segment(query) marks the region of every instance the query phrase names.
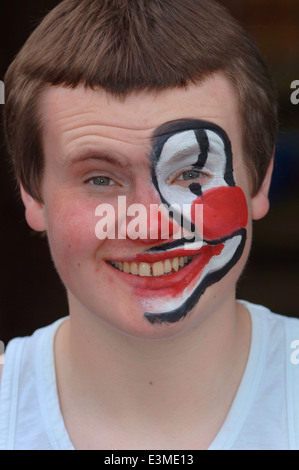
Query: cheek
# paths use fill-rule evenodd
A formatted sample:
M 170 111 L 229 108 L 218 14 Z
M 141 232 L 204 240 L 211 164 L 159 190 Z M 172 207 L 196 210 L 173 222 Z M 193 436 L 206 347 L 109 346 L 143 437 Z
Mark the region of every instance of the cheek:
M 87 204 L 77 204 L 75 203 L 67 204 L 66 200 L 64 204 L 52 204 L 47 213 L 48 237 L 52 255 L 56 264 L 64 266 L 70 265 L 81 262 L 81 258 L 88 252 L 91 252 L 95 246 L 99 244 L 95 234 L 96 217 L 94 208 Z
M 206 240 L 214 240 L 228 236 L 241 228 L 246 227 L 248 218 L 248 211 L 246 199 L 242 190 L 237 186 L 235 187 L 226 187 L 214 188 L 206 191 L 203 196 L 199 197 L 193 202 L 191 210 L 191 217 L 194 224 L 195 220 L 195 216 L 197 208 L 200 204 L 203 204 L 203 238 Z

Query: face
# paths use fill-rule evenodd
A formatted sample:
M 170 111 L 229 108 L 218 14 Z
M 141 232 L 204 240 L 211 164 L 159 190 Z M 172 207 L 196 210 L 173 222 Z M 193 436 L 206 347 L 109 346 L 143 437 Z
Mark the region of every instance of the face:
M 219 309 L 228 295 L 233 295 L 236 281 L 246 261 L 251 237 L 251 217 L 259 218 L 267 210 L 266 193 L 250 198 L 250 186 L 242 152 L 241 132 L 237 101 L 233 89 L 225 78 L 219 75 L 198 86 L 169 90 L 157 94 L 145 93 L 132 94 L 123 102 L 100 91 L 52 87 L 45 91 L 41 104 L 45 166 L 42 188 L 43 205 L 23 193 L 28 222 L 34 229 L 47 230 L 52 257 L 69 295 L 70 309 L 88 315 L 95 315 L 110 325 L 124 332 L 145 337 L 153 337 L 175 333 L 199 321 L 207 310 Z M 99 208 L 109 207 L 115 217 L 112 224 L 116 236 L 101 239 L 96 236 Z M 126 207 L 136 208 L 137 203 L 146 209 L 146 216 L 138 218 L 138 237 L 133 237 L 128 229 L 134 222 L 134 211 L 126 210 L 124 218 L 119 205 L 119 200 L 126 201 Z

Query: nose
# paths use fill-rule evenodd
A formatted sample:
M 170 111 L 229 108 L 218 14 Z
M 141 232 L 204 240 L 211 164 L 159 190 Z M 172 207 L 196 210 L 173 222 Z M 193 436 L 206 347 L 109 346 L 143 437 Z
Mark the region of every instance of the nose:
M 146 193 L 145 192 L 137 199 L 141 202 L 131 204 L 127 206 L 126 215 L 126 222 L 122 224 L 122 231 L 126 230 L 126 238 L 133 240 L 137 240 L 147 244 L 154 244 L 160 241 L 171 239 L 179 230 L 179 226 L 170 216 L 166 206 L 161 201 L 158 195 L 155 192 L 151 191 Z
M 146 236 L 142 239 L 150 241 L 153 240 L 167 240 L 173 237 L 176 232 L 178 227 L 175 221 L 171 218 L 165 205 L 161 203 L 159 204 L 151 204 L 147 216 L 147 223 L 143 226 L 143 230 L 146 232 Z M 143 236 L 145 235 L 143 232 Z
M 166 206 L 161 203 L 152 203 L 147 205 L 141 204 L 135 204 L 129 207 L 128 206 L 127 231 L 127 238 L 140 240 L 144 243 L 152 244 L 158 241 L 171 239 L 179 228 L 177 224 L 170 218 Z

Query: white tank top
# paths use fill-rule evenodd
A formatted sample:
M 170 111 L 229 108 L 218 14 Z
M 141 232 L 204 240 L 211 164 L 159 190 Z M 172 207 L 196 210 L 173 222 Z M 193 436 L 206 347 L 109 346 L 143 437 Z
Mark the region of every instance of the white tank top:
M 252 334 L 251 347 L 247 365 L 240 385 L 231 408 L 224 423 L 209 449 L 214 450 L 270 450 L 274 449 L 299 450 L 299 320 L 274 314 L 264 307 L 243 302 L 250 312 L 252 321 Z M 54 336 L 63 318 L 49 326 L 38 330 L 30 337 L 13 339 L 7 346 L 0 390 L 0 450 L 74 450 L 65 427 L 58 400 L 55 372 L 53 349 Z

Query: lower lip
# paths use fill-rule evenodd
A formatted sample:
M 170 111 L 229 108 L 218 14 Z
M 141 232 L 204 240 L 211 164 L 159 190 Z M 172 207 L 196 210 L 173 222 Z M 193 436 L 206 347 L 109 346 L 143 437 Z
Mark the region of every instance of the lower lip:
M 144 277 L 125 273 L 110 265 L 113 270 L 123 280 L 134 288 L 137 296 L 147 298 L 171 296 L 173 298 L 179 296 L 188 287 L 193 287 L 193 283 L 200 277 L 204 268 L 212 257 L 220 254 L 224 246 L 223 244 L 220 244 L 215 246 L 206 245 L 200 249 L 199 254 L 194 256 L 191 262 L 185 267 L 174 273 L 162 276 L 152 277 Z

